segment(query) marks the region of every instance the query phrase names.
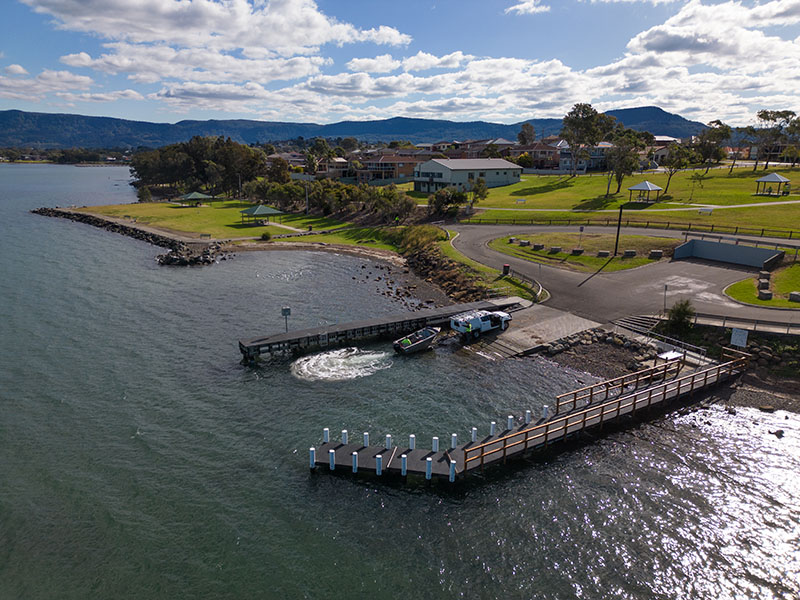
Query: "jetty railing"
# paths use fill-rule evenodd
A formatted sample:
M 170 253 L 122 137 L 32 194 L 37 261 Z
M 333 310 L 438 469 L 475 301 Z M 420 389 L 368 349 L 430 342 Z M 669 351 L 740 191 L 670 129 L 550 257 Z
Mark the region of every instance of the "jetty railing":
M 476 446 L 464 448 L 464 461 L 463 472 L 483 466 L 487 463 L 502 459 L 504 461 L 509 454 L 513 454 L 537 447 L 545 447 L 551 443 L 565 440 L 568 435 L 581 432 L 589 427 L 600 426 L 605 422 L 625 414 L 634 414 L 636 410 L 650 407 L 653 403 L 660 403 L 718 382 L 723 378 L 730 378 L 735 372 L 746 369 L 749 364 L 749 355 L 726 348 L 722 357 L 728 361 L 663 383 L 643 391 L 621 396 L 616 399 L 550 420 L 527 429 L 521 430 Z
M 677 358 L 666 362 L 662 365 L 652 367 L 609 380 L 603 381 L 560 395 L 556 396 L 555 414 L 559 414 L 563 408 L 567 407 L 572 410 L 577 409 L 579 404 L 591 404 L 596 401 L 604 401 L 615 395 L 621 395 L 633 385 L 633 390 L 637 390 L 643 385 L 649 385 L 659 379 L 665 380 L 670 377 L 676 377 L 685 363 L 683 358 Z

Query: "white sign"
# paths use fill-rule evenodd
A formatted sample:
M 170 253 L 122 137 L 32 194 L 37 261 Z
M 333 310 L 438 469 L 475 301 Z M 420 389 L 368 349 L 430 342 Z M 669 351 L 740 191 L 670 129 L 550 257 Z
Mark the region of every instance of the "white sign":
M 748 334 L 748 330 L 733 328 L 731 334 L 731 345 L 737 346 L 741 348 L 746 347 L 747 343 Z

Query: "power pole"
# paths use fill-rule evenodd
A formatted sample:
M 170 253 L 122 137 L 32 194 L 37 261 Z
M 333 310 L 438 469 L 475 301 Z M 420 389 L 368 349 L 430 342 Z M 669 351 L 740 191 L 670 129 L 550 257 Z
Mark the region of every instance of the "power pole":
M 617 228 L 615 245 L 614 256 L 616 257 L 618 253 L 618 248 L 620 233 L 623 207 L 621 204 L 619 211 L 618 224 Z

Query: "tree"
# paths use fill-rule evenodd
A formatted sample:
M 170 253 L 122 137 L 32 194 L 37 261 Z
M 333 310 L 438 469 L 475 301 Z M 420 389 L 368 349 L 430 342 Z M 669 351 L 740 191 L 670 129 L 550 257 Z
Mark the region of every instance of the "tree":
M 608 168 L 608 179 L 606 197 L 609 196 L 611 180 L 615 179 L 617 183 L 615 194 L 619 193 L 624 177 L 632 174 L 640 166 L 640 154 L 654 138 L 647 132 L 640 132 L 619 126 L 614 132 L 609 139 L 614 146 L 606 152 L 606 161 Z
M 691 323 L 695 313 L 695 311 L 689 299 L 677 301 L 668 311 L 668 317 L 667 326 L 670 332 L 681 334 L 686 332 L 691 327 Z
M 726 156 L 722 146 L 724 142 L 728 141 L 731 136 L 731 127 L 718 120 L 715 120 L 708 123 L 708 128 L 702 131 L 697 137 L 694 147 L 702 162 L 706 164 L 706 172 L 707 174 L 712 163 L 720 161 Z
M 148 186 L 141 186 L 137 192 L 137 198 L 139 202 L 152 202 L 152 195 Z
M 756 170 L 759 158 L 764 157 L 764 170 L 768 169 L 769 163 L 776 146 L 785 140 L 786 130 L 795 118 L 795 111 L 787 110 L 780 111 L 766 110 L 760 110 L 757 114 L 760 127 L 754 130 L 758 149 L 758 154 L 753 170 Z
M 535 130 L 532 124 L 528 122 L 521 124 L 521 131 L 517 135 L 518 142 L 522 145 L 531 145 L 535 143 Z
M 483 200 L 488 196 L 489 191 L 484 179 L 479 177 L 471 187 L 469 194 L 470 198 L 469 207 L 469 212 L 471 213 L 474 204 Z
M 428 210 L 434 214 L 443 214 L 453 207 L 464 204 L 467 200 L 467 194 L 452 187 L 447 187 L 438 190 L 429 196 L 428 203 Z
M 612 117 L 598 113 L 590 104 L 578 103 L 564 116 L 561 133 L 562 138 L 568 143 L 571 157 L 571 175 L 575 176 L 577 172 L 577 165 L 579 158 L 589 158 L 588 148 L 595 146 L 613 129 L 616 120 Z
M 346 137 L 341 140 L 340 145 L 345 151 L 349 152 L 353 151 L 359 147 L 359 143 L 357 139 L 352 137 Z
M 688 168 L 691 163 L 693 154 L 691 150 L 685 146 L 677 143 L 672 143 L 668 148 L 668 153 L 661 165 L 666 171 L 668 176 L 667 183 L 664 190 L 664 194 L 667 194 L 672 177 L 679 171 Z
M 290 181 L 289 166 L 287 161 L 280 157 L 274 157 L 271 161 L 271 163 L 267 170 L 266 174 L 269 181 L 279 183 L 286 183 Z
M 495 144 L 491 143 L 485 147 L 481 153 L 482 156 L 488 158 L 498 158 L 501 156 L 498 148 Z

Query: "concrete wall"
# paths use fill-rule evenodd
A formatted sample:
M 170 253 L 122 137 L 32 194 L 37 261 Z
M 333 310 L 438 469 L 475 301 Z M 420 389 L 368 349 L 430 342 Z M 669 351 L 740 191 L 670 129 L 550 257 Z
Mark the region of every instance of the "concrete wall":
M 675 248 L 673 258 L 677 259 L 694 257 L 703 259 L 755 267 L 762 269 L 768 269 L 783 256 L 783 252 L 770 249 L 716 242 L 704 240 L 693 239 Z

